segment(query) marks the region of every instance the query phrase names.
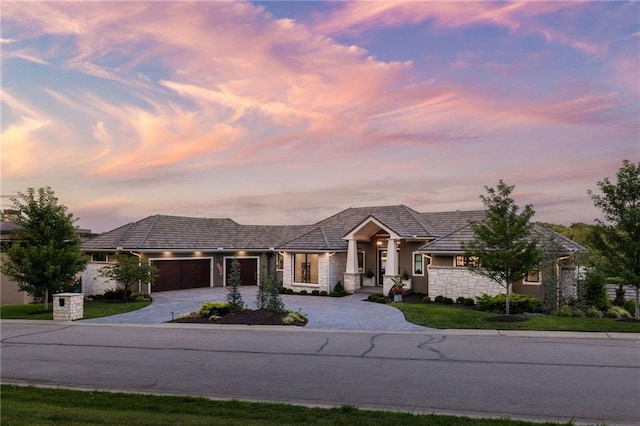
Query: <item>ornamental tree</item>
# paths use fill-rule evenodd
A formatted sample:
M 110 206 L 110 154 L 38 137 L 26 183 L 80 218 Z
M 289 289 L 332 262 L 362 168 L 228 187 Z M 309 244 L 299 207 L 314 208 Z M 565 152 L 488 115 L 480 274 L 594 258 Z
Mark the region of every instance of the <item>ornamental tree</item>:
M 19 288 L 35 298 L 42 298 L 45 304 L 44 308 L 48 311 L 50 294 L 66 290 L 75 286 L 78 281 L 77 274 L 85 268 L 87 261 L 81 250 L 81 241 L 73 225 L 75 221 L 72 214 L 67 212 L 67 207 L 59 203 L 51 187 L 44 187 L 37 190 L 29 187 L 25 193 L 19 192 L 12 200 L 14 209 L 19 212 L 13 222 L 20 227 L 16 234 L 16 240 L 7 252 L 7 259 L 1 266 L 2 272 L 17 283 Z
M 513 283 L 524 279 L 530 271 L 539 269 L 543 256 L 543 252 L 536 237 L 532 231 L 533 227 L 531 219 L 535 213 L 531 205 L 526 205 L 522 212 L 511 196 L 514 186 L 507 185 L 504 181 L 500 180 L 497 188 L 484 187 L 488 194 L 479 196 L 485 207 L 485 219 L 479 222 L 475 222 L 470 225 L 474 233 L 474 237 L 471 241 L 460 243 L 466 257 L 478 259 L 478 262 L 470 262 L 469 269 L 474 273 L 484 276 L 506 288 L 506 314 L 509 315 L 509 302 L 511 290 Z
M 154 282 L 158 275 L 158 269 L 149 261 L 143 260 L 135 256 L 129 255 L 117 255 L 117 263 L 100 268 L 99 273 L 100 275 L 121 285 L 124 290 L 123 300 L 127 300 L 132 291 L 133 286 L 140 282 Z
M 600 209 L 604 216 L 604 220 L 596 220 L 597 224 L 590 237 L 592 247 L 598 254 L 596 267 L 611 280 L 631 286 L 635 289 L 635 319 L 640 321 L 640 162 L 636 164 L 624 159 L 623 166 L 617 171 L 617 179 L 614 184 L 606 177 L 597 184 L 603 194 L 595 194 L 592 190 L 587 191 L 596 206 Z

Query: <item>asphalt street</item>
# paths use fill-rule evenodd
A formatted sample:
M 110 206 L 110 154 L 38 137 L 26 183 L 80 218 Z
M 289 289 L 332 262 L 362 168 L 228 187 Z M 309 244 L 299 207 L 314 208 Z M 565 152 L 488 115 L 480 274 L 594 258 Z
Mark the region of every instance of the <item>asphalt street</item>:
M 555 420 L 597 423 L 604 421 L 609 425 L 640 423 L 640 341 L 637 335 L 538 333 L 454 332 L 430 330 L 405 332 L 332 331 L 285 327 L 187 325 L 183 324 L 131 325 L 106 325 L 77 322 L 45 322 L 2 320 L 1 377 L 3 383 L 14 383 L 170 394 L 200 395 L 212 398 L 279 401 L 316 406 L 351 404 L 367 408 L 386 408 L 413 412 Z

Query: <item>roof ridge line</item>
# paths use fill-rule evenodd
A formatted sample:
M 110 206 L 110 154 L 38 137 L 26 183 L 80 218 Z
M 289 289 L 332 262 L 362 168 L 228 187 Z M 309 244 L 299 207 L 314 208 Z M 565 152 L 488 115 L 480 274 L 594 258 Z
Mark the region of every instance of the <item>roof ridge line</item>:
M 117 240 L 115 246 L 117 248 L 124 237 L 128 232 L 131 228 L 135 222 L 130 222 L 127 224 L 122 226 L 127 228 L 125 230 L 122 234 Z
M 159 214 L 155 214 L 154 217 L 153 222 L 150 226 L 146 233 L 143 235 L 139 241 L 138 246 L 141 247 L 143 243 L 144 242 L 145 242 L 151 231 L 155 226 L 159 220 L 160 216 Z
M 323 226 L 320 226 L 320 228 L 321 234 L 325 243 L 327 247 L 331 247 L 331 246 L 329 242 Z

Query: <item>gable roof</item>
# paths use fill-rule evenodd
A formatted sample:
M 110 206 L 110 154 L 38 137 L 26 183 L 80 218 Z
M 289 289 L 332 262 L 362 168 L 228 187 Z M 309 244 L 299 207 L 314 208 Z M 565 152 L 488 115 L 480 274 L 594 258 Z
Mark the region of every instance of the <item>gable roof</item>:
M 435 236 L 431 226 L 420 213 L 404 205 L 396 205 L 394 206 L 384 206 L 349 208 L 338 213 L 311 226 L 307 232 L 283 244 L 281 248 L 287 250 L 306 250 L 314 249 L 318 250 L 339 251 L 347 250 L 348 244 L 344 237 L 370 218 L 374 218 L 398 235 L 403 238 L 431 238 Z

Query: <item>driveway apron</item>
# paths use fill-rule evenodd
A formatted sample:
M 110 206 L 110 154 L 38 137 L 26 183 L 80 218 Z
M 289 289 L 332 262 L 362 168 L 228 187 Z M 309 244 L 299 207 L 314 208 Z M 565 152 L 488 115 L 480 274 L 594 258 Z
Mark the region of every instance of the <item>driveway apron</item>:
M 432 329 L 407 322 L 400 311 L 390 306 L 366 301 L 367 293 L 358 293 L 340 298 L 318 296 L 280 295 L 286 309 L 301 312 L 307 316 L 309 321 L 305 328 L 310 329 L 320 329 L 382 331 L 426 331 Z M 198 311 L 204 301 L 226 301 L 227 288 L 200 288 L 196 289 L 163 292 L 152 294 L 153 302 L 143 309 L 114 316 L 82 320 L 83 323 L 118 324 L 155 324 L 167 322 L 181 314 Z M 249 308 L 256 309 L 256 287 L 242 287 L 241 292 L 245 305 Z

